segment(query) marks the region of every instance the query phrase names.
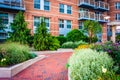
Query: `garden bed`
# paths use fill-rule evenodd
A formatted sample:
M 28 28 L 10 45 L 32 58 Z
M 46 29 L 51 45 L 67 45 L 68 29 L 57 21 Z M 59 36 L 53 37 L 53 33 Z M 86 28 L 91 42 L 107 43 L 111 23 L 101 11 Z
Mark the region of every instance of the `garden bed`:
M 1 71 L 0 75 L 0 78 L 9 78 L 15 75 L 26 68 L 38 61 L 45 58 L 45 56 L 43 55 L 39 55 L 39 56 L 33 59 L 31 59 L 22 63 L 9 67 L 0 67 L 0 73 Z

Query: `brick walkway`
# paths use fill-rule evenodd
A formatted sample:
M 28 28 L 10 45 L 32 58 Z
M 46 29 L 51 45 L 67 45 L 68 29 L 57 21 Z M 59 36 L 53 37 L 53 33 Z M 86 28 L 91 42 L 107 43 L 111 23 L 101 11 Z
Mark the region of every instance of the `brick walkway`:
M 73 52 L 61 52 L 63 53 L 49 54 L 45 54 L 47 57 L 44 59 L 40 61 L 39 61 L 26 69 L 19 73 L 17 75 L 10 79 L 0 79 L 1 80 L 68 80 L 67 74 L 67 70 L 65 66 L 68 58 L 69 58 L 72 53 Z

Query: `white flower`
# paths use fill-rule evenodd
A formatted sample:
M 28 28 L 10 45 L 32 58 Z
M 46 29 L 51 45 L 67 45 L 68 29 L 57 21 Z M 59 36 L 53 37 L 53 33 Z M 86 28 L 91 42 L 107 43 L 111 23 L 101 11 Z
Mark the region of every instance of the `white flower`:
M 105 73 L 107 72 L 107 69 L 102 66 L 102 72 Z

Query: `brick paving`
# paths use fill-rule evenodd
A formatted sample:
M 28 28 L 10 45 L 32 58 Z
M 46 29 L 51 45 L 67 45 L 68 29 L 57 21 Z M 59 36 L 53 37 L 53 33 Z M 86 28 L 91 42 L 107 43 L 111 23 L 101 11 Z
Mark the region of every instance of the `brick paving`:
M 47 57 L 44 59 L 35 63 L 26 69 L 22 71 L 13 77 L 9 79 L 0 79 L 1 80 L 68 80 L 68 78 L 67 73 L 68 73 L 66 68 L 66 64 L 68 59 L 72 53 L 73 52 L 61 52 L 59 53 L 49 54 L 45 54 Z

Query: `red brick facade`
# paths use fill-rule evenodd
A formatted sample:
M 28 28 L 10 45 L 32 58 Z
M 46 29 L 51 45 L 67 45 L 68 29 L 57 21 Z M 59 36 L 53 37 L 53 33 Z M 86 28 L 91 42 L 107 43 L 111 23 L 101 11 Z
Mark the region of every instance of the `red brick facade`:
M 115 4 L 116 2 L 120 2 L 120 0 L 107 0 L 109 1 L 110 9 L 109 13 L 110 19 L 110 21 L 116 21 L 115 17 L 116 13 L 119 13 L 120 15 L 120 10 L 115 8 Z
M 68 0 L 49 0 L 50 2 L 50 11 L 47 11 L 34 9 L 34 0 L 25 0 L 25 5 L 26 9 L 25 12 L 25 16 L 26 22 L 27 20 L 29 24 L 28 27 L 32 30 L 31 32 L 33 33 L 33 29 L 34 19 L 33 21 L 35 15 L 36 16 L 42 16 L 50 18 L 50 33 L 55 36 L 58 36 L 59 34 L 59 29 L 58 20 L 60 19 L 71 20 L 72 22 L 72 29 L 78 28 L 78 10 L 77 1 L 79 0 L 70 0 L 72 1 Z M 72 13 L 71 15 L 67 14 L 61 14 L 59 11 L 59 3 L 61 3 L 72 6 Z

